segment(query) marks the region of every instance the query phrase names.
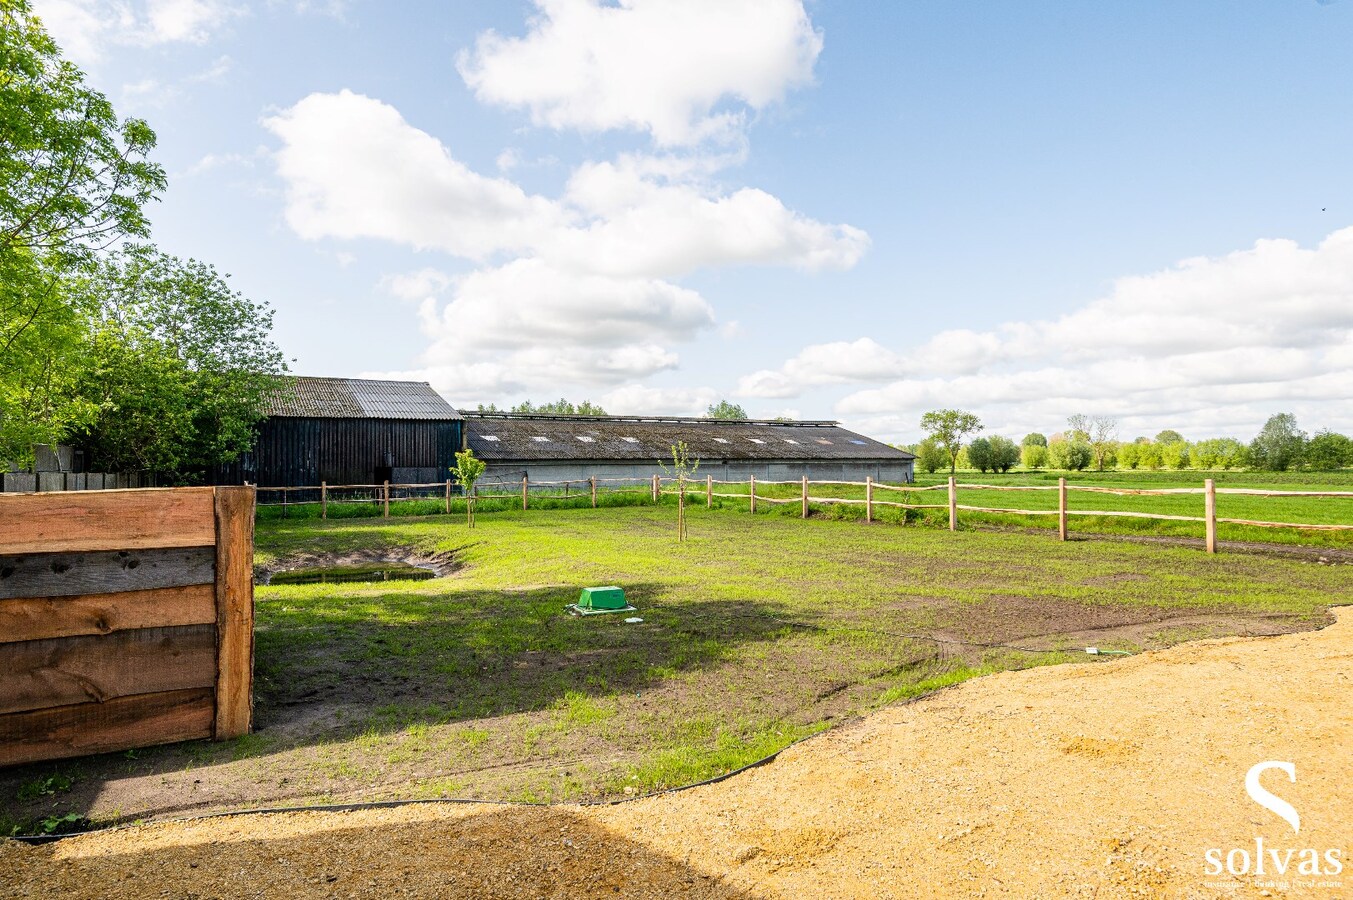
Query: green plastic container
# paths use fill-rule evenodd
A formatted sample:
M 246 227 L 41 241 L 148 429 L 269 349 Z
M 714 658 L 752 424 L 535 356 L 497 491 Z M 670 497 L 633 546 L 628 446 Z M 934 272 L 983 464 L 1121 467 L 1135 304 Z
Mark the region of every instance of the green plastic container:
M 583 588 L 577 605 L 580 609 L 619 610 L 625 609 L 627 605 L 623 589 L 615 586 Z

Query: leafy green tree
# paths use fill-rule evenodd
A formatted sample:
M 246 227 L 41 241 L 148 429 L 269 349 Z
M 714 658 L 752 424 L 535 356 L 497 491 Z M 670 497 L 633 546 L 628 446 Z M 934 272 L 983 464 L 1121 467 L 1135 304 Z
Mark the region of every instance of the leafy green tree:
M 278 388 L 287 363 L 270 337 L 274 313 L 268 305 L 248 300 L 209 265 L 193 260 L 181 260 L 146 247 L 136 247 L 100 262 L 91 275 L 79 279 L 73 292 L 85 295 L 81 305 L 97 310 L 80 394 L 99 411 L 77 434 L 96 466 L 113 471 L 148 469 L 190 480 L 212 466 L 230 462 L 251 447 L 267 396 Z
M 1009 439 L 998 435 L 989 438 L 990 450 L 990 457 L 989 461 L 993 471 L 1005 473 L 1018 464 L 1021 459 L 1021 450 Z
M 1055 437 L 1049 441 L 1048 452 L 1048 463 L 1050 468 L 1063 470 L 1078 471 L 1085 469 L 1090 465 L 1093 459 L 1093 455 L 1089 444 L 1077 437 L 1071 439 Z
M 564 415 L 601 416 L 608 415 L 604 409 L 586 400 L 576 405 L 566 399 L 562 398 L 557 401 L 536 405 L 528 400 L 512 408 L 511 412 L 518 414 Z M 481 411 L 496 411 L 496 409 L 485 410 L 481 405 Z
M 1142 468 L 1157 470 L 1161 468 L 1163 464 L 1162 445 L 1153 441 L 1137 444 L 1139 461 Z
M 949 459 L 947 454 L 933 438 L 927 438 L 916 445 L 915 452 L 917 456 L 916 464 L 924 471 L 928 473 L 933 473 L 948 463 Z
M 147 159 L 156 137 L 143 120 L 119 121 L 105 96 L 87 86 L 82 71 L 64 59 L 26 0 L 0 0 L 0 460 L 27 461 L 33 442 L 54 442 L 92 415 L 90 404 L 72 395 L 72 361 L 80 361 L 88 332 L 80 309 L 72 303 L 64 282 L 71 273 L 89 268 L 105 247 L 123 238 L 146 236 L 150 227 L 142 208 L 165 188 L 164 170 Z
M 969 464 L 985 474 L 989 469 L 994 469 L 992 462 L 992 450 L 990 438 L 979 437 L 970 442 L 966 447 Z
M 1078 414 L 1068 418 L 1069 431 L 1067 437 L 1072 441 L 1078 440 L 1090 446 L 1095 467 L 1102 472 L 1110 464 L 1109 460 L 1117 446 L 1116 439 L 1118 428 L 1117 420 L 1108 416 L 1089 416 Z
M 982 427 L 980 419 L 976 415 L 966 411 L 954 409 L 941 409 L 926 412 L 921 418 L 920 426 L 944 451 L 948 456 L 951 474 L 956 470 L 958 457 L 966 436 L 980 432 Z
M 1284 471 L 1300 462 L 1306 442 L 1306 434 L 1299 429 L 1294 414 L 1283 413 L 1271 416 L 1249 446 L 1250 464 L 1256 468 L 1272 471 Z
M 1179 432 L 1172 429 L 1166 429 L 1158 433 L 1154 438 L 1155 442 L 1163 445 L 1173 443 L 1184 442 L 1184 438 Z
M 470 529 L 475 527 L 475 511 L 476 497 L 474 491 L 476 482 L 483 474 L 486 468 L 486 463 L 476 458 L 471 449 L 468 448 L 455 454 L 455 466 L 449 467 L 454 479 L 461 487 L 466 500 L 467 510 L 467 525 Z
M 1161 461 L 1164 467 L 1175 469 L 1184 469 L 1189 467 L 1191 461 L 1190 446 L 1187 442 L 1180 440 L 1160 445 Z
M 1020 449 L 1020 462 L 1026 469 L 1038 469 L 1048 465 L 1048 449 L 1046 444 L 1026 443 Z
M 1038 446 L 1045 447 L 1049 444 L 1046 436 L 1040 433 L 1028 433 L 1021 441 L 1021 447 L 1028 446 Z
M 745 420 L 749 418 L 743 407 L 725 400 L 721 400 L 707 407 L 705 417 L 714 419 L 727 420 Z
M 687 485 L 699 467 L 700 459 L 690 459 L 688 445 L 683 441 L 679 441 L 671 446 L 672 458 L 672 465 L 670 469 L 664 463 L 658 462 L 665 474 L 676 480 L 678 489 L 678 542 L 684 542 L 688 536 L 686 515 L 684 510 Z
M 1117 452 L 1116 457 L 1117 465 L 1122 468 L 1131 469 L 1136 469 L 1140 463 L 1140 445 L 1133 443 L 1125 443 L 1120 446 Z
M 1319 470 L 1332 471 L 1353 465 L 1353 441 L 1343 434 L 1327 431 L 1320 431 L 1315 434 L 1305 447 L 1304 464 L 1310 468 Z

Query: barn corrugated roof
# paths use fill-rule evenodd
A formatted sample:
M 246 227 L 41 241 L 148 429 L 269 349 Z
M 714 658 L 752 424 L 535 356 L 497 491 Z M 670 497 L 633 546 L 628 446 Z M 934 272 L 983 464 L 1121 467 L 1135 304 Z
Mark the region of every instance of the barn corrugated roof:
M 284 385 L 266 404 L 265 415 L 273 417 L 330 418 L 372 418 L 410 420 L 460 420 L 462 416 L 427 383 L 362 379 L 288 376 Z
M 803 461 L 814 460 L 914 460 L 914 455 L 840 427 L 837 422 L 801 422 L 741 421 L 692 418 L 557 416 L 485 414 L 464 411 L 468 444 L 478 458 L 491 462 L 545 460 L 641 460 L 670 459 L 672 444 L 684 440 L 693 458 Z

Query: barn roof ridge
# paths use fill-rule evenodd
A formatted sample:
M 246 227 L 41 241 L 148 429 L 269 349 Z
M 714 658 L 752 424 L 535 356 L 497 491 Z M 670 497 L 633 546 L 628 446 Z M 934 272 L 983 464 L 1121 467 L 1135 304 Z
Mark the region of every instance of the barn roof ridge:
M 603 415 L 519 413 L 466 410 L 462 409 L 458 412 L 466 419 L 549 421 L 553 420 L 575 422 L 618 422 L 652 424 L 694 424 L 720 426 L 789 426 L 812 427 L 838 427 L 841 423 L 835 420 L 734 419 L 721 419 L 708 417 L 653 415 Z

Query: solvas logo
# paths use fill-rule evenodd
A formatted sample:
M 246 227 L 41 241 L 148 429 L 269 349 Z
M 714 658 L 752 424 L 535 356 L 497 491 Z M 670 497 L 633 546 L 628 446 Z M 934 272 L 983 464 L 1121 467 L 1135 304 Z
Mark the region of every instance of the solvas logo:
M 1311 878 L 1338 876 L 1342 873 L 1342 850 L 1337 848 L 1329 848 L 1322 851 L 1311 847 L 1266 847 L 1264 837 L 1256 835 L 1252 853 L 1250 847 L 1210 848 L 1204 853 L 1207 875 L 1253 876 L 1282 879 L 1293 876 Z M 1259 778 L 1266 770 L 1275 769 L 1286 774 L 1289 781 L 1296 783 L 1296 767 L 1292 762 L 1266 761 L 1250 767 L 1245 778 L 1246 791 L 1254 802 L 1286 822 L 1299 839 L 1301 823 L 1299 813 L 1292 804 L 1264 788 Z M 1340 886 L 1340 882 L 1319 882 L 1297 881 L 1295 886 Z M 1285 888 L 1293 885 L 1283 881 L 1266 883 L 1272 886 Z

